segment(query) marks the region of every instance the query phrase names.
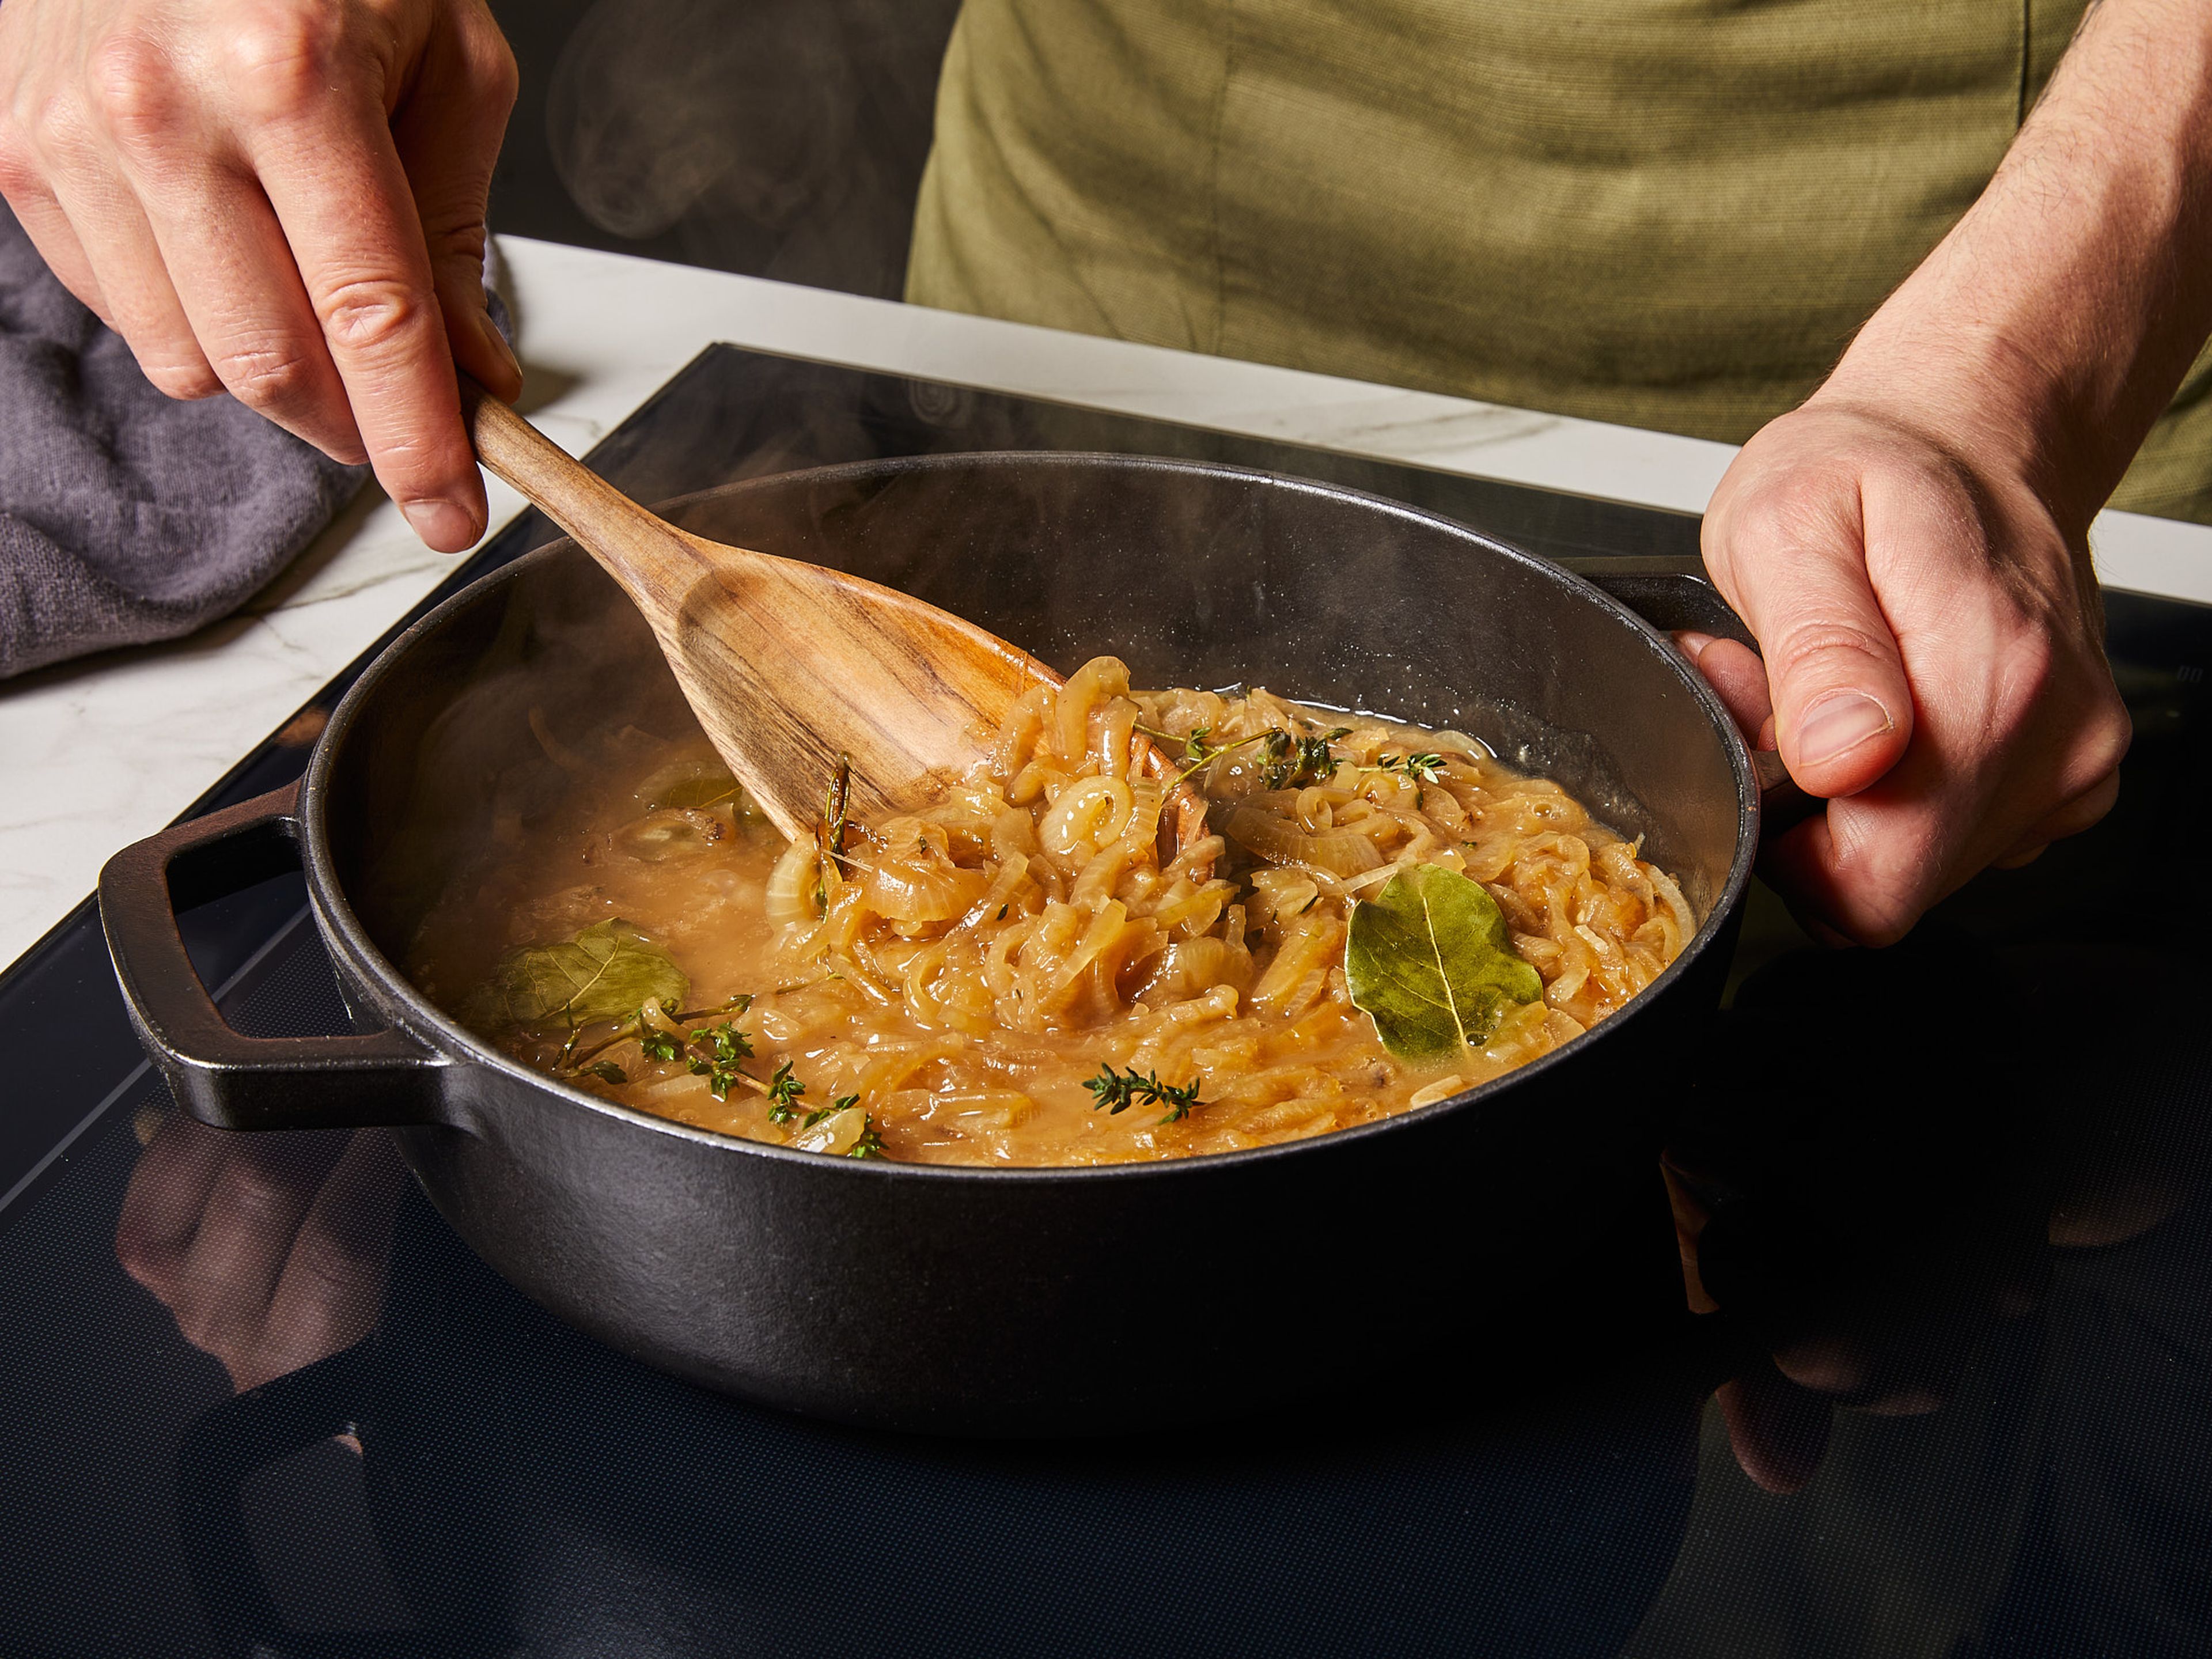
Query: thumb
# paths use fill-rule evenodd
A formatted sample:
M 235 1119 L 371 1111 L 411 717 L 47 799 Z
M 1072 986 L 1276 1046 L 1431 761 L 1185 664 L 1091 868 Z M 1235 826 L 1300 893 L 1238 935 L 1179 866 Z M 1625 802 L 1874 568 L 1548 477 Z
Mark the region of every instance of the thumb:
M 1832 798 L 1855 795 L 1882 777 L 1905 753 L 1912 734 L 1913 705 L 1900 651 L 1868 574 L 1863 515 L 1856 483 L 1842 480 L 1808 501 L 1801 495 L 1784 511 L 1739 500 L 1707 520 L 1705 552 L 1709 568 L 1759 642 L 1771 696 L 1778 747 L 1793 778 L 1810 793 Z

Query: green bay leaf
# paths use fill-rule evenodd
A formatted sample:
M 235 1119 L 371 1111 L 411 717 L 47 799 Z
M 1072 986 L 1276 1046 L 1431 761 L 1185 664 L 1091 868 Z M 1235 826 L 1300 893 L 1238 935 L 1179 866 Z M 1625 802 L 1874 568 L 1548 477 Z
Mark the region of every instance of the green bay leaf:
M 1372 1017 L 1382 1044 L 1395 1058 L 1413 1061 L 1443 1060 L 1485 1043 L 1498 1027 L 1509 1004 L 1528 1004 L 1541 997 L 1542 982 L 1535 969 L 1513 951 L 1507 927 L 1497 903 L 1480 884 L 1443 866 L 1420 866 L 1392 878 L 1375 898 L 1354 903 L 1346 953 L 1346 972 L 1352 1003 Z
M 623 920 L 615 919 L 587 927 L 569 941 L 517 950 L 505 957 L 462 1011 L 466 1023 L 482 1029 L 536 1025 L 558 1019 L 571 1026 L 629 1015 L 652 997 L 669 1009 L 680 1006 L 689 990 L 690 980 L 663 948 Z

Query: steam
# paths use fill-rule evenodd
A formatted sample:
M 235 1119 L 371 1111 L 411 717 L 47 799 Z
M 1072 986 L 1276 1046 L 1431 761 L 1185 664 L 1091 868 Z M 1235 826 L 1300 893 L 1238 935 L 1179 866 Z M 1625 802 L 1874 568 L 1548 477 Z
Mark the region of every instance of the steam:
M 921 171 L 927 153 L 937 72 L 957 0 L 599 0 L 576 27 L 554 70 L 547 104 L 547 137 L 556 171 L 580 211 L 601 229 L 636 240 L 674 234 L 686 258 L 699 264 L 890 296 L 899 291 Z

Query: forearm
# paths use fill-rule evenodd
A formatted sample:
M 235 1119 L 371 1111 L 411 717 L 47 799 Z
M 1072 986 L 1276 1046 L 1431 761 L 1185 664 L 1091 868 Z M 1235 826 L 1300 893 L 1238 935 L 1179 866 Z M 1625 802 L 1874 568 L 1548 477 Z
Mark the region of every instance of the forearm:
M 2212 6 L 2203 0 L 2106 0 L 2096 6 L 1984 194 L 1861 331 L 1818 399 L 1843 405 L 1911 402 L 1945 441 L 2013 465 L 2064 523 L 2081 530 L 2113 488 L 2212 328 Z

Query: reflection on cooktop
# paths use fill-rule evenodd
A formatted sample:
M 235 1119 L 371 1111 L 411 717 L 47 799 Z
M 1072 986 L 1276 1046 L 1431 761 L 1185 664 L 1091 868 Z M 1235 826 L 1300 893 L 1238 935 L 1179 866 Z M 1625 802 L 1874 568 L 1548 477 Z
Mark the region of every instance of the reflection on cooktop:
M 1474 1330 L 1441 1362 L 1347 1397 L 1304 1398 L 1293 1378 L 1195 1431 L 1173 1375 L 1127 1401 L 1125 1437 L 1079 1444 L 990 1445 L 860 1434 L 711 1395 L 646 1369 L 556 1323 L 474 1261 L 422 1200 L 384 1136 L 230 1137 L 180 1118 L 112 1024 L 112 987 L 10 978 L 0 1011 L 28 1058 L 9 1102 L 0 1181 L 0 1650 L 32 1655 L 1453 1654 L 1680 1656 L 2201 1653 L 2211 1650 L 2212 1209 L 2204 1194 L 2212 1078 L 2194 1020 L 2211 987 L 2194 951 L 2208 900 L 2188 877 L 2209 775 L 2191 667 L 2212 641 L 2206 611 L 2115 596 L 2112 644 L 2140 731 L 2119 812 L 2026 871 L 1976 882 L 1893 951 L 1814 952 L 1764 897 L 1747 923 L 1731 1003 L 1668 1104 L 1674 1130 L 1645 1213 L 1622 1217 L 1609 1272 Z M 768 464 L 991 441 L 1046 443 L 1072 412 L 720 350 L 703 358 L 598 458 L 634 490 L 661 495 Z M 242 1031 L 335 1030 L 344 1016 L 295 876 L 185 918 L 201 971 Z M 1455 507 L 1509 514 L 1555 551 L 1679 552 L 1675 520 L 1483 485 Z M 1086 415 L 1085 445 L 1205 450 L 1209 436 Z M 240 795 L 271 787 L 300 757 L 271 749 L 240 774 Z M 1449 493 L 1437 477 L 1373 467 L 1369 487 Z M 1276 446 L 1266 465 L 1342 465 Z

